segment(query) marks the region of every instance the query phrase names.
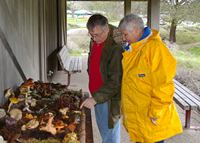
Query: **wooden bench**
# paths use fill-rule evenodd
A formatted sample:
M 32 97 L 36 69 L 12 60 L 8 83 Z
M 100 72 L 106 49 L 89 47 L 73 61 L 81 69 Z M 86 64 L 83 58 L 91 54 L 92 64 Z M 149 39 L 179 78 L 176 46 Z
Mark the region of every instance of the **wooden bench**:
M 194 129 L 200 129 L 200 127 L 196 126 L 190 126 L 191 110 L 199 110 L 200 108 L 200 97 L 191 91 L 180 83 L 174 79 L 173 80 L 173 81 L 175 85 L 175 89 L 174 100 L 182 109 L 186 111 L 185 120 L 185 126 L 184 126 L 185 128 Z
M 70 85 L 71 75 L 72 74 L 79 72 L 81 72 L 82 66 L 82 57 L 77 57 L 71 56 L 69 55 L 67 47 L 64 45 L 60 50 L 57 55 L 59 62 L 62 68 L 62 70 L 63 70 L 68 73 L 68 85 Z

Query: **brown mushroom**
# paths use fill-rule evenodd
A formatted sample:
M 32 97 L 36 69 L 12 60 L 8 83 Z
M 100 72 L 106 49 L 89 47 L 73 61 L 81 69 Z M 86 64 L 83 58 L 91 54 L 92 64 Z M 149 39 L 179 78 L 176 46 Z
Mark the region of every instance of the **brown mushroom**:
M 8 88 L 10 89 L 6 89 L 4 94 L 5 98 L 10 96 L 11 95 L 10 90 L 13 88 Z
M 32 82 L 30 83 L 25 83 L 21 86 L 28 89 L 27 90 L 29 93 L 30 91 L 30 87 L 34 85 L 36 85 Z
M 60 125 L 65 126 L 69 126 L 66 124 L 61 120 L 56 120 L 58 121 L 54 124 L 57 126 Z
M 34 79 L 30 78 L 25 82 L 30 83 L 34 82 L 33 81 L 33 80 Z
M 66 131 L 61 129 L 65 126 L 61 125 L 56 125 L 58 126 L 53 126 L 57 129 L 57 133 L 61 133 Z

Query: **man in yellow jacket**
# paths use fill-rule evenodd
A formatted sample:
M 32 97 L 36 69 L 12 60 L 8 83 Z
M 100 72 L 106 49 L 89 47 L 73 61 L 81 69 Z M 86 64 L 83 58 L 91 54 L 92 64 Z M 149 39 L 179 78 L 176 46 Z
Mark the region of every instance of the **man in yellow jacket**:
M 166 45 L 162 42 L 158 31 L 148 28 L 150 27 L 144 27 L 143 19 L 138 16 L 133 14 L 129 14 L 121 20 L 119 25 L 119 29 L 122 34 L 123 40 L 128 42 L 128 46 L 125 48 L 125 52 L 123 54 L 122 64 L 123 66 L 123 75 L 122 82 L 121 99 L 123 118 L 123 124 L 129 134 L 131 141 L 138 142 L 153 143 L 155 142 L 160 143 L 164 143 L 164 140 L 170 137 L 182 132 L 182 126 L 175 106 L 173 102 L 173 97 L 175 90 L 174 84 L 172 81 L 175 75 L 176 70 L 177 62 L 172 55 Z

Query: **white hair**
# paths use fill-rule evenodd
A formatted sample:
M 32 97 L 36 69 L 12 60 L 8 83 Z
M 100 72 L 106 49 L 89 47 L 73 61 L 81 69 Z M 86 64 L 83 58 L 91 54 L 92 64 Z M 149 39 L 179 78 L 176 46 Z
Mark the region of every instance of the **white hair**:
M 129 14 L 127 15 L 122 19 L 121 20 L 118 27 L 119 29 L 119 31 L 125 30 L 131 32 L 132 32 L 135 26 L 137 26 L 140 30 L 144 30 L 144 23 L 142 19 L 142 18 L 137 15 L 133 14 Z

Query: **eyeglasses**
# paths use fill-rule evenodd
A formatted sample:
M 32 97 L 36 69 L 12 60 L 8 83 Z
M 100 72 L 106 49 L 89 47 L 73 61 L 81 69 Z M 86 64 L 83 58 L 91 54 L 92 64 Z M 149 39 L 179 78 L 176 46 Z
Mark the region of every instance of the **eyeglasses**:
M 91 38 L 100 38 L 104 32 L 103 30 L 101 34 L 90 35 L 92 34 L 88 33 L 88 36 Z

